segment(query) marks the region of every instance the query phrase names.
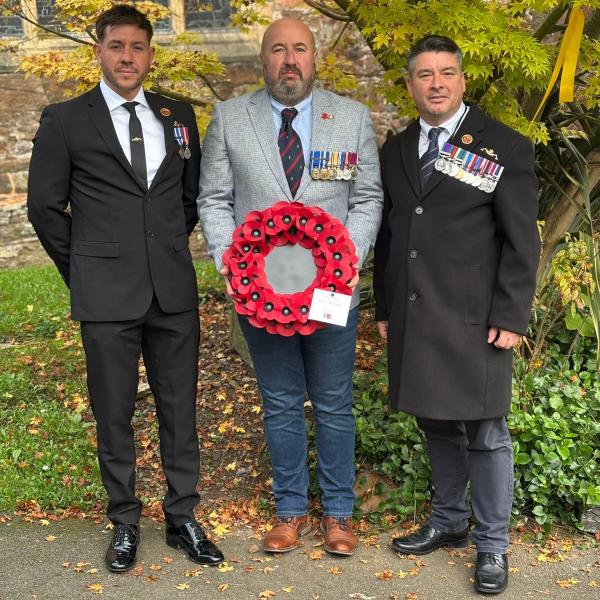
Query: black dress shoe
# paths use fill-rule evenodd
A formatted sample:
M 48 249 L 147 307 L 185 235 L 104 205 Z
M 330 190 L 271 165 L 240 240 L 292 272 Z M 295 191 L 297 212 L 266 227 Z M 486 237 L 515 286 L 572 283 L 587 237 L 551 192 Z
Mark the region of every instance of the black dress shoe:
M 451 533 L 442 532 L 427 524 L 423 528 L 416 532 L 407 536 L 395 538 L 391 541 L 391 546 L 394 551 L 406 554 L 410 554 L 421 555 L 429 553 L 438 548 L 446 546 L 453 548 L 463 548 L 467 546 L 468 542 L 468 527 L 459 532 Z
M 117 572 L 124 572 L 133 568 L 136 561 L 136 556 L 139 539 L 138 525 L 134 524 L 116 524 L 113 538 L 106 552 L 105 561 L 107 567 L 110 571 Z
M 191 560 L 198 564 L 214 566 L 221 564 L 224 560 L 224 556 L 214 543 L 209 540 L 201 526 L 194 520 L 177 527 L 168 525 L 166 532 L 166 541 L 169 546 L 186 550 Z
M 505 590 L 508 584 L 508 562 L 506 554 L 487 552 L 477 552 L 477 558 L 475 576 L 475 589 L 481 593 L 497 594 Z

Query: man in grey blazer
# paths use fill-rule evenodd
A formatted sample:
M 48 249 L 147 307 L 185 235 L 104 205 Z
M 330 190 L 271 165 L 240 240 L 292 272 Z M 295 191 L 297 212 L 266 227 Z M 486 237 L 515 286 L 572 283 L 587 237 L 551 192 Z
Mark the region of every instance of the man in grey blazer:
M 320 207 L 345 224 L 355 244 L 360 265 L 376 239 L 383 204 L 376 136 L 366 106 L 314 87 L 316 50 L 313 35 L 303 23 L 293 18 L 275 21 L 265 32 L 260 53 L 267 88 L 217 105 L 205 138 L 198 205 L 208 249 L 222 275 L 228 275 L 221 258 L 231 243 L 234 230 L 250 211 L 266 209 L 282 199 Z M 273 485 L 278 523 L 262 540 L 267 552 L 287 552 L 298 546 L 298 539 L 310 530 L 307 495 L 309 481 L 304 411 L 305 393 L 310 397 L 316 424 L 318 474 L 323 512 L 321 527 L 325 537 L 325 549 L 333 554 L 352 555 L 358 545 L 350 523 L 354 500 L 354 431 L 352 379 L 358 310 L 358 276 L 351 283 L 354 293 L 346 327 L 329 325 L 308 336 L 280 336 L 252 326 L 244 316 L 239 320 L 250 349 L 264 403 L 264 426 L 273 468 Z M 269 254 L 266 270 L 270 282 L 277 293 L 291 293 L 305 288 L 314 276 L 314 265 L 308 252 L 298 246 L 287 245 Z M 310 157 L 317 151 L 322 156 L 356 153 L 356 178 L 336 180 L 311 179 Z

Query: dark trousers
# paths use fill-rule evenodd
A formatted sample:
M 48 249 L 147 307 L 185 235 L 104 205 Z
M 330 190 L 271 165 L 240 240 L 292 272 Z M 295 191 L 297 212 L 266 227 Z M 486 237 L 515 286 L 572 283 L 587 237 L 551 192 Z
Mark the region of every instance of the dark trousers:
M 81 331 L 86 357 L 88 386 L 92 408 L 97 424 L 98 452 L 101 476 L 109 497 L 107 516 L 114 523 L 129 524 L 138 523 L 143 505 L 135 493 L 135 468 L 136 460 L 133 430 L 131 423 L 135 408 L 138 379 L 139 357 L 143 355 L 149 383 L 155 399 L 159 428 L 161 459 L 167 482 L 167 492 L 163 502 L 163 508 L 168 524 L 179 525 L 194 519 L 193 510 L 199 499 L 196 489 L 199 466 L 199 453 L 196 426 L 196 390 L 198 370 L 199 322 L 197 310 L 173 314 L 163 313 L 155 297 L 145 315 L 137 319 L 118 322 L 81 322 Z
M 505 417 L 471 421 L 448 421 L 417 418 L 417 423 L 426 436 L 431 463 L 434 488 L 432 511 L 429 521 L 436 529 L 447 532 L 456 532 L 465 528 L 472 513 L 467 500 L 467 487 L 470 482 L 471 507 L 477 519 L 477 523 L 470 535 L 479 552 L 490 552 L 505 553 L 509 543 L 508 532 L 513 496 L 514 472 L 512 444 Z

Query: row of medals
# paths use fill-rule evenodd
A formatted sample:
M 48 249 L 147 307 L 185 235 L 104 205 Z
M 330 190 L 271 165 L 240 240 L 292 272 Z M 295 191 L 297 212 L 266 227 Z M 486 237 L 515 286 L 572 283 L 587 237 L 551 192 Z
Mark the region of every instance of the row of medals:
M 311 170 L 310 174 L 313 180 L 355 180 L 357 176 L 357 153 L 349 152 L 334 152 L 316 151 L 312 150 L 310 157 Z
M 188 145 L 189 137 L 188 128 L 182 124 L 174 120 L 174 131 L 175 139 L 176 143 L 180 146 L 179 150 L 179 154 L 182 159 L 189 159 L 191 156 L 191 151 Z
M 448 175 L 465 183 L 477 188 L 486 193 L 492 193 L 495 189 L 503 171 L 504 167 L 488 159 L 484 158 L 448 143 L 446 143 L 440 152 L 434 165 L 436 170 Z M 465 154 L 459 158 L 452 156 L 456 153 L 456 149 L 465 151 Z

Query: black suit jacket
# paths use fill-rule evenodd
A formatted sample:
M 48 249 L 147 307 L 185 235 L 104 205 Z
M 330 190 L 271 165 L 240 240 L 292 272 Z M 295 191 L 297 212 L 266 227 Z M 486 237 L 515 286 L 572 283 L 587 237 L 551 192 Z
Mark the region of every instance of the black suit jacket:
M 418 143 L 420 128 L 418 121 L 386 143 L 383 150 L 384 217 L 375 250 L 376 319 L 389 321 L 388 346 L 389 392 L 392 406 L 424 418 L 468 420 L 506 416 L 510 406 L 512 352 L 498 349 L 487 343 L 488 328 L 493 326 L 525 334 L 529 318 L 540 246 L 537 228 L 537 181 L 534 171 L 534 150 L 529 140 L 472 106 L 463 123 L 449 142 L 486 157 L 485 148 L 496 153 L 498 163 L 506 167 L 494 192 L 487 193 L 436 170 L 421 190 L 418 168 Z
M 155 292 L 162 309 L 169 314 L 195 309 L 198 303 L 196 279 L 187 239 L 197 222 L 196 200 L 198 193 L 200 153 L 198 132 L 193 111 L 189 105 L 147 92 L 146 97 L 152 109 L 164 127 L 166 155 L 149 188 L 137 178 L 118 141 L 108 108 L 99 87 L 72 100 L 48 106 L 43 112 L 33 144 L 28 186 L 28 215 L 42 243 L 70 289 L 73 319 L 85 321 L 119 321 L 137 318 L 146 311 Z M 174 120 L 189 128 L 191 157 L 188 161 L 181 158 L 174 137 Z

